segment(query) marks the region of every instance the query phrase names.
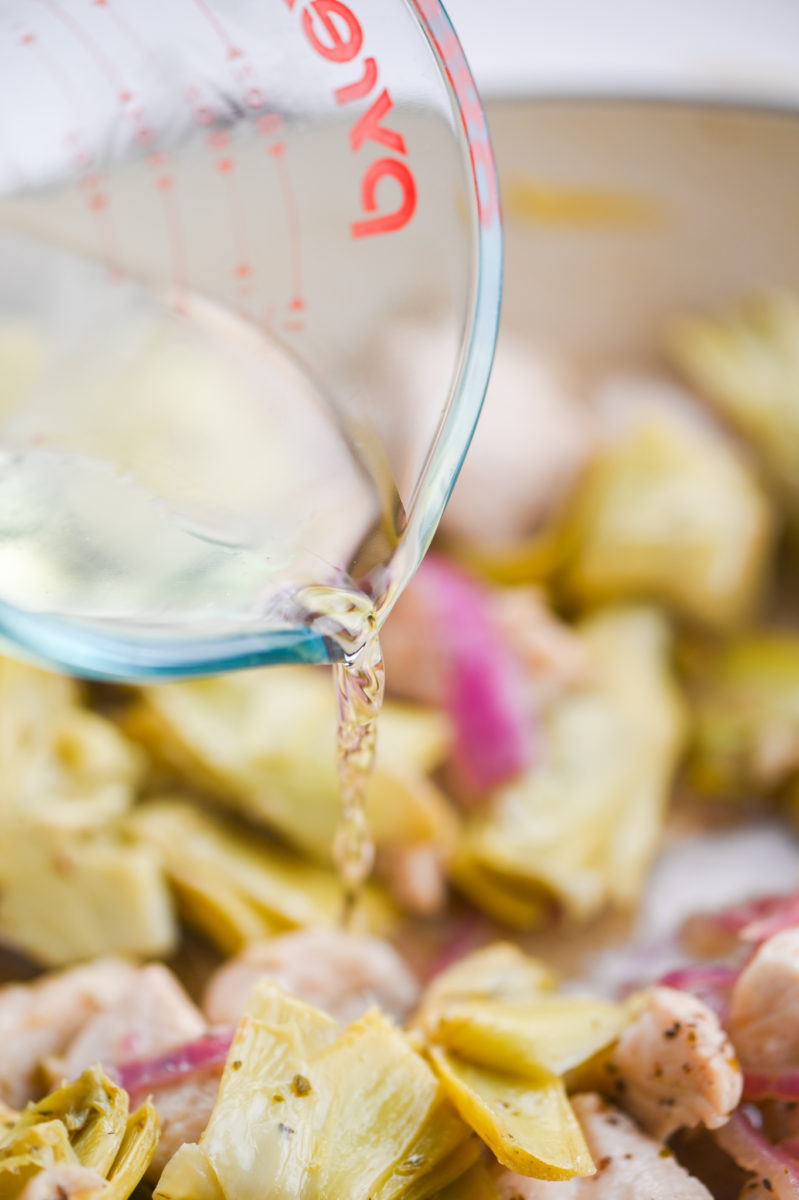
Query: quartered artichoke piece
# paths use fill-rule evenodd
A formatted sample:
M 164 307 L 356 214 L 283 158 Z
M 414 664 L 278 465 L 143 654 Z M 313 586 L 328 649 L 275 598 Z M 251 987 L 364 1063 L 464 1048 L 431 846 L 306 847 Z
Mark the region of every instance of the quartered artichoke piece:
M 172 901 L 157 855 L 148 847 L 130 845 L 109 834 L 69 833 L 42 820 L 16 820 L 0 825 L 0 939 L 43 965 L 54 966 L 110 954 L 167 955 L 177 941 L 177 926 Z
M 136 1188 L 152 1158 L 159 1138 L 160 1124 L 156 1111 L 149 1101 L 130 1115 L 127 1094 L 111 1082 L 98 1067 L 92 1067 L 72 1082 L 64 1084 L 38 1103 L 30 1105 L 12 1121 L 5 1119 L 0 1127 L 0 1193 L 4 1200 L 13 1200 L 33 1177 L 58 1164 L 69 1164 L 84 1168 L 94 1176 L 97 1196 L 103 1200 L 126 1200 Z
M 336 770 L 334 690 L 328 673 L 317 668 L 291 667 L 248 672 L 216 679 L 163 685 L 143 690 L 141 703 L 127 718 L 127 730 L 145 744 L 155 756 L 210 793 L 272 829 L 305 854 L 328 863 L 340 812 L 340 792 Z M 445 855 L 454 838 L 454 818 L 448 803 L 426 775 L 446 757 L 450 738 L 448 723 L 441 714 L 388 701 L 381 714 L 377 761 L 367 800 L 370 825 L 378 850 L 432 846 Z
M 674 324 L 668 336 L 668 349 L 673 362 L 754 447 L 769 475 L 794 514 L 799 510 L 799 297 L 777 293 L 752 298 L 732 309 L 716 315 L 689 317 Z
M 723 647 L 701 666 L 694 697 L 693 747 L 689 761 L 689 781 L 699 792 L 728 798 L 739 799 L 770 795 L 790 784 L 799 802 L 799 789 L 795 785 L 799 772 L 799 638 L 788 633 L 762 631 L 747 634 Z
M 282 994 L 273 984 L 258 983 L 230 1051 L 216 1106 L 199 1146 L 184 1145 L 165 1168 L 154 1195 L 161 1200 L 335 1200 L 425 1200 L 468 1169 L 479 1154 L 478 1140 L 458 1117 L 432 1071 L 393 1024 L 374 1010 L 342 1032 L 326 1015 Z
M 656 611 L 639 607 L 608 609 L 584 621 L 578 628 L 590 661 L 591 681 L 556 700 L 543 718 L 542 751 L 538 763 L 525 775 L 496 792 L 487 811 L 470 818 L 453 863 L 454 881 L 476 904 L 504 922 L 522 928 L 533 924 L 556 903 L 576 918 L 587 918 L 609 903 L 628 905 L 636 900 L 657 845 L 668 793 L 684 740 L 684 708 L 669 670 L 669 627 Z
M 73 680 L 8 659 L 0 658 L 0 745 L 2 749 L 3 773 L 0 782 L 0 822 L 16 811 L 22 816 L 45 816 L 49 823 L 69 829 L 97 829 L 130 807 L 143 772 L 143 757 L 137 748 L 129 743 L 110 721 L 81 707 L 79 687 Z
M 223 820 L 200 811 L 190 803 L 178 800 L 160 800 L 137 807 L 128 820 L 129 833 L 141 847 L 159 855 L 185 921 L 216 943 L 224 953 L 233 953 L 249 942 L 292 928 L 333 924 L 340 914 L 342 902 L 341 884 L 332 870 L 305 862 L 294 853 L 252 834 L 243 833 Z M 371 932 L 383 930 L 392 920 L 392 909 L 376 887 L 366 887 L 362 896 L 360 918 Z
M 562 1082 L 551 1075 L 535 1079 L 479 1067 L 433 1045 L 429 1051 L 432 1063 L 446 1090 L 465 1122 L 474 1129 L 502 1164 L 521 1174 L 547 1179 L 563 1179 L 594 1174 L 595 1167 Z
M 524 1003 L 479 1001 L 452 1003 L 423 1024 L 429 1040 L 473 1064 L 498 1071 L 534 1077 L 561 1076 L 586 1062 L 617 1039 L 629 1018 L 623 1006 L 600 1000 L 558 995 L 537 997 Z
M 762 587 L 773 540 L 773 514 L 768 501 L 741 457 L 723 441 L 663 419 L 649 418 L 600 455 L 577 494 L 571 519 L 574 544 L 562 581 L 565 595 L 582 606 L 621 600 L 653 600 L 712 629 L 726 629 L 740 623 L 751 610 Z
M 426 1027 L 435 1022 L 439 1014 L 458 1004 L 474 1002 L 529 1002 L 540 993 L 552 990 L 557 985 L 557 978 L 553 970 L 543 962 L 526 954 L 517 946 L 508 942 L 497 942 L 463 957 L 435 976 L 424 992 L 416 1024 Z
M 175 942 L 176 927 L 169 895 L 154 853 L 125 845 L 114 832 L 114 822 L 131 806 L 142 771 L 142 756 L 107 720 L 80 707 L 80 693 L 75 682 L 10 660 L 0 659 L 0 744 L 4 769 L 0 783 L 0 939 L 46 966 L 109 953 L 167 954 Z
M 593 1166 L 568 1101 L 562 1075 L 595 1060 L 597 1055 L 615 1042 L 629 1017 L 624 1007 L 606 1002 L 552 994 L 553 976 L 543 966 L 514 947 L 499 942 L 455 964 L 428 988 L 417 1018 L 433 1064 L 464 1120 L 473 1127 L 503 1164 L 520 1173 L 554 1180 L 593 1173 Z

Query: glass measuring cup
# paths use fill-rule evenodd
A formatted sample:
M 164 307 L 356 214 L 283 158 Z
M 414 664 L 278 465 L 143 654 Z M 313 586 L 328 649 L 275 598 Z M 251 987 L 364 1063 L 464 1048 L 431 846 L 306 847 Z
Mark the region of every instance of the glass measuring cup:
M 340 653 L 323 622 L 310 620 L 299 598 L 307 587 L 357 587 L 385 613 L 432 538 L 477 420 L 494 348 L 500 291 L 501 238 L 494 166 L 480 102 L 447 16 L 435 0 L 398 0 L 375 7 L 352 0 L 179 0 L 160 7 L 129 1 L 6 3 L 0 16 L 0 603 L 0 631 L 17 649 L 70 671 L 107 678 L 188 675 L 260 662 L 327 661 Z M 397 411 L 373 387 L 374 356 L 407 318 L 427 315 L 452 329 L 442 346 L 436 391 Z

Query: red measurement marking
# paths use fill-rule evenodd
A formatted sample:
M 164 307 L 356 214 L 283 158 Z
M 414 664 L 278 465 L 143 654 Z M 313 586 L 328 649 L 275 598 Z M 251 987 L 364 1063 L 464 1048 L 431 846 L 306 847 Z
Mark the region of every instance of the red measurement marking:
M 94 0 L 94 5 L 104 9 L 122 34 L 143 58 L 147 56 L 147 50 L 135 30 L 120 14 L 117 10 L 116 5 L 111 5 L 108 0 Z
M 302 282 L 302 263 L 298 209 L 294 189 L 285 159 L 285 143 L 281 141 L 268 146 L 268 151 L 274 159 L 282 190 L 290 245 L 291 279 L 292 298 L 289 306 L 296 310 L 302 309 L 304 305 Z
M 256 121 L 256 126 L 259 133 L 266 137 L 272 136 L 278 132 L 282 125 L 282 119 L 278 113 L 267 113 L 258 117 Z
M 228 59 L 235 59 L 241 57 L 244 52 L 236 46 L 217 16 L 204 0 L 193 0 L 194 4 L 200 11 L 225 47 Z
M 69 13 L 64 11 L 54 0 L 38 0 L 72 35 L 93 59 L 101 70 L 106 76 L 121 102 L 126 103 L 132 98 L 132 92 L 126 88 L 119 76 L 114 65 L 97 43 L 86 31 L 82 24 Z
M 304 328 L 304 323 L 302 320 L 294 319 L 288 319 L 283 322 L 282 328 L 288 332 L 301 332 Z
M 215 150 L 222 150 L 227 148 L 230 140 L 228 134 L 223 130 L 212 130 L 207 137 L 208 145 Z

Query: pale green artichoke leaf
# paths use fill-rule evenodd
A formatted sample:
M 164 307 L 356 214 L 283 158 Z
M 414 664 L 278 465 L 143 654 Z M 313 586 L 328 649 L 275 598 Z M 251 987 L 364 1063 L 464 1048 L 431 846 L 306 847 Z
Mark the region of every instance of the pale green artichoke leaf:
M 667 335 L 667 348 L 672 360 L 694 386 L 755 448 L 763 465 L 794 514 L 799 506 L 799 297 L 788 293 L 775 292 L 749 298 L 736 306 L 715 314 L 687 316 L 672 324 Z
M 229 953 L 242 945 L 285 929 L 334 924 L 342 909 L 341 883 L 332 869 L 303 860 L 297 854 L 254 833 L 244 833 L 216 815 L 201 811 L 190 802 L 163 798 L 141 805 L 131 814 L 126 827 L 136 843 L 158 854 L 175 891 L 185 919 Z M 393 921 L 393 910 L 378 888 L 369 884 L 362 893 L 359 915 L 372 932 L 383 930 Z
M 501 1163 L 519 1174 L 553 1180 L 592 1175 L 595 1169 L 586 1143 L 561 1081 L 551 1077 L 534 1080 L 498 1072 L 471 1064 L 434 1045 L 429 1050 L 431 1060 L 448 1094 L 466 1123 L 474 1129 Z
M 575 498 L 572 520 L 576 545 L 562 581 L 566 597 L 582 606 L 632 600 L 656 602 L 711 629 L 725 631 L 741 624 L 750 614 L 763 589 L 773 547 L 775 524 L 774 509 L 745 460 L 728 443 L 661 420 L 652 419 L 634 428 L 600 455 Z
M 558 995 L 544 996 L 522 1003 L 481 1001 L 463 1002 L 443 1008 L 424 1028 L 429 1039 L 471 1063 L 506 1073 L 535 1077 L 559 1076 L 589 1061 L 600 1051 L 615 1042 L 628 1020 L 624 1006 L 597 999 Z
M 761 630 L 748 633 L 720 648 L 702 664 L 693 681 L 693 735 L 688 774 L 691 785 L 703 793 L 734 799 L 770 796 L 799 776 L 799 639 L 793 633 Z

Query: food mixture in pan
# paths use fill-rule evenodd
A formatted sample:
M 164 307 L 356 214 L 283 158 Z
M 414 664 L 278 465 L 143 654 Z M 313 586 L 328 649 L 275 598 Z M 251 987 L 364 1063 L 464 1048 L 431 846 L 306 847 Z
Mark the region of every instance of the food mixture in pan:
M 615 370 L 592 380 L 508 337 L 500 345 L 485 414 L 435 547 L 389 618 L 383 634 L 388 690 L 367 806 L 375 869 L 342 920 L 342 883 L 331 863 L 340 804 L 335 759 L 336 713 L 326 670 L 274 667 L 218 679 L 130 689 L 86 686 L 9 660 L 0 661 L 0 944 L 0 1200 L 509 1200 L 725 1200 L 799 1197 L 799 892 L 770 887 L 675 918 L 666 935 L 642 933 L 612 983 L 595 968 L 605 944 L 628 937 L 658 855 L 698 831 L 750 830 L 767 815 L 787 846 L 799 814 L 799 636 L 791 627 L 799 532 L 799 301 L 772 294 L 719 313 L 686 316 L 667 330 L 657 371 Z M 422 374 L 430 330 L 416 329 L 404 359 Z

